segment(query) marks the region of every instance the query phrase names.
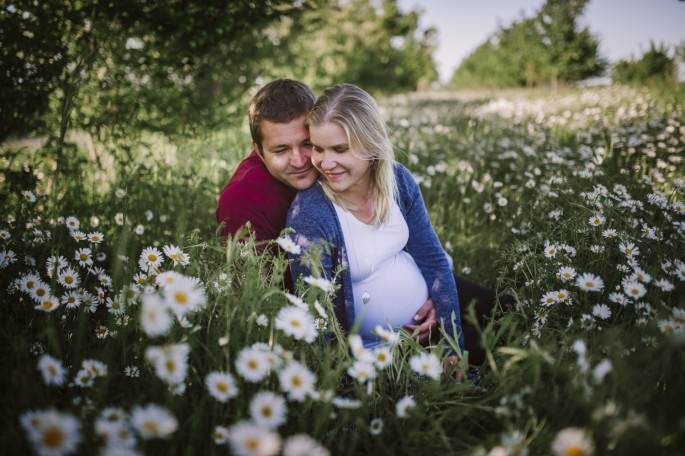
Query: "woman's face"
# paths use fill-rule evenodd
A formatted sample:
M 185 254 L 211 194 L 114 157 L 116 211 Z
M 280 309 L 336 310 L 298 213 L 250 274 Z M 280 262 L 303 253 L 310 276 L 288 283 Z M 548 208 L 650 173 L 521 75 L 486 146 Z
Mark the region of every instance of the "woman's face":
M 332 190 L 352 198 L 368 198 L 371 187 L 371 161 L 359 158 L 352 152 L 344 131 L 340 126 L 334 123 L 325 123 L 309 127 L 310 139 L 313 145 L 312 162 L 326 180 Z M 358 154 L 363 151 L 354 151 Z

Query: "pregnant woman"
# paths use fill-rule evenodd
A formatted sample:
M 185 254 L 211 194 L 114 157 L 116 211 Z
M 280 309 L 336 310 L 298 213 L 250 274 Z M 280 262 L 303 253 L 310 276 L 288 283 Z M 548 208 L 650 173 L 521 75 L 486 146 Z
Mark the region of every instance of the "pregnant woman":
M 313 147 L 312 162 L 321 175 L 313 186 L 297 195 L 288 213 L 287 226 L 294 229 L 294 240 L 303 250 L 317 244 L 325 245 L 321 255 L 323 274 L 330 281 L 338 267 L 342 265 L 341 287 L 334 298 L 335 313 L 343 328 L 349 330 L 356 322 L 365 347 L 372 347 L 383 342 L 372 331 L 378 325 L 399 328 L 412 323 L 412 318 L 429 296 L 435 305 L 437 319 L 453 337 L 457 336 L 463 350 L 458 296 L 451 267 L 431 224 L 419 188 L 409 171 L 395 160 L 393 147 L 388 137 L 386 127 L 375 100 L 363 90 L 350 84 L 340 84 L 324 90 L 306 119 Z M 312 265 L 304 263 L 298 256 L 292 256 L 292 278 L 311 275 Z M 452 334 L 452 318 L 454 314 L 459 335 Z

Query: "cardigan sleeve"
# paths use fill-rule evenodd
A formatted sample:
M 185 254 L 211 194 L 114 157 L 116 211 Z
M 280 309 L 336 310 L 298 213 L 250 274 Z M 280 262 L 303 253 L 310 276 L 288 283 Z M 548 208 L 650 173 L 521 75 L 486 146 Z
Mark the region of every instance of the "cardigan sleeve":
M 336 229 L 335 218 L 335 213 L 330 214 L 330 210 L 321 198 L 312 197 L 312 192 L 308 191 L 299 193 L 293 202 L 287 216 L 286 228 L 291 228 L 295 231 L 291 235 L 295 244 L 300 247 L 301 253 L 297 254 L 287 253 L 291 261 L 290 270 L 294 285 L 299 278 L 312 275 L 316 267 L 307 258 L 306 251 L 314 248 L 319 249 L 317 257 L 321 270 L 321 277 L 331 281 L 335 272 L 341 261 L 340 257 L 341 253 L 340 247 L 341 243 Z M 333 302 L 335 314 L 342 327 L 346 329 L 350 326 L 349 310 L 345 298 L 345 289 L 340 289 L 333 298 Z
M 409 230 L 409 237 L 406 248 L 420 269 L 430 291 L 430 295 L 435 305 L 438 322 L 444 323 L 447 333 L 454 337 L 451 321 L 454 313 L 456 326 L 459 333 L 458 342 L 463 351 L 464 346 L 458 297 L 455 280 L 446 254 L 432 225 L 418 185 L 409 171 L 403 165 L 397 165 L 396 172 L 400 200 L 405 216 Z

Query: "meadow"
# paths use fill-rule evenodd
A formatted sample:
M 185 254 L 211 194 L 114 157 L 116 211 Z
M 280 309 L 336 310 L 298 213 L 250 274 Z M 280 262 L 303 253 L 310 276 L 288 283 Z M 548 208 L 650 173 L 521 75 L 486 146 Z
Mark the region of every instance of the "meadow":
M 4 454 L 246 454 L 265 455 L 446 454 L 497 455 L 682 454 L 685 447 L 685 302 L 681 297 L 685 289 L 685 128 L 682 101 L 644 89 L 607 87 L 559 92 L 445 93 L 414 94 L 381 100 L 398 157 L 415 175 L 438 235 L 461 275 L 517 297 L 518 307 L 509 313 L 496 308 L 480 335 L 487 349 L 484 366 L 469 366 L 466 352 L 459 367 L 468 373 L 466 382 L 457 385 L 438 360 L 451 341 L 422 349 L 406 333 L 380 328 L 389 345 L 374 351 L 363 350 L 354 335 L 343 334 L 333 318 L 330 297 L 336 286 L 315 276 L 301 283 L 295 296 L 284 292 L 280 282 L 288 263 L 283 253 L 265 253 L 250 239 L 220 241 L 214 216 L 218 193 L 249 149 L 249 134 L 241 123 L 203 137 L 173 140 L 150 134 L 95 144 L 78 136 L 2 146 L 0 184 L 3 215 L 0 221 L 0 339 L 3 367 L 0 441 Z

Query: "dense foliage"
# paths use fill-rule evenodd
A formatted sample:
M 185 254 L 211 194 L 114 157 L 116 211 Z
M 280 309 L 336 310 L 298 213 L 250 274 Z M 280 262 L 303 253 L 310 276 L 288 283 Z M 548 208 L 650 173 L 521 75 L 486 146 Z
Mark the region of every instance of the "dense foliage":
M 286 295 L 279 285 L 287 260 L 259 253 L 253 242 L 221 244 L 214 236 L 216 195 L 241 156 L 245 134 L 238 125 L 204 140 L 189 140 L 174 146 L 152 136 L 136 145 L 120 174 L 107 173 L 83 151 L 79 165 L 69 164 L 59 187 L 48 178 L 53 169 L 33 151 L 22 150 L 10 161 L 4 157 L 0 187 L 5 215 L 0 223 L 1 358 L 9 373 L 2 380 L 1 445 L 6 454 L 225 454 L 227 444 L 232 454 L 517 454 L 677 454 L 685 445 L 683 365 L 685 336 L 685 183 L 682 165 L 685 141 L 682 106 L 659 102 L 646 92 L 612 87 L 534 99 L 530 93 L 505 96 L 394 98 L 383 103 L 399 155 L 418 179 L 437 232 L 462 275 L 516 295 L 520 305 L 510 314 L 495 313 L 482 335 L 487 347 L 487 362 L 459 386 L 439 367 L 443 344 L 423 350 L 402 333 L 387 333 L 387 350 L 364 351 L 341 333 L 332 315 L 329 283 L 313 277 L 295 295 Z M 11 182 L 8 171 L 32 177 Z
M 676 71 L 675 58 L 669 56 L 667 48 L 662 44 L 657 47 L 654 42 L 650 42 L 650 47 L 639 59 L 621 60 L 615 64 L 612 70 L 612 79 L 616 82 L 625 84 L 629 84 L 650 82 L 663 83 L 674 82 L 676 79 Z
M 598 53 L 599 42 L 587 28 L 580 28 L 578 20 L 589 0 L 554 1 L 548 0 L 531 18 L 522 18 L 506 26 L 502 26 L 462 62 L 453 75 L 452 84 L 456 87 L 530 87 L 542 85 L 549 85 L 555 88 L 559 82 L 565 83 L 577 81 L 600 74 L 606 65 Z
M 373 92 L 394 93 L 413 89 L 436 78 L 432 56 L 432 30 L 419 31 L 417 12 L 400 13 L 394 0 L 306 1 L 295 0 L 245 1 L 107 1 L 17 0 L 0 7 L 0 72 L 7 81 L 0 86 L 0 140 L 27 134 L 47 135 L 59 140 L 67 124 L 90 134 L 99 145 L 113 146 L 143 131 L 155 131 L 170 135 L 192 135 L 225 124 L 233 113 L 244 118 L 244 109 L 257 86 L 274 77 L 296 77 L 318 88 L 342 81 L 360 84 Z

